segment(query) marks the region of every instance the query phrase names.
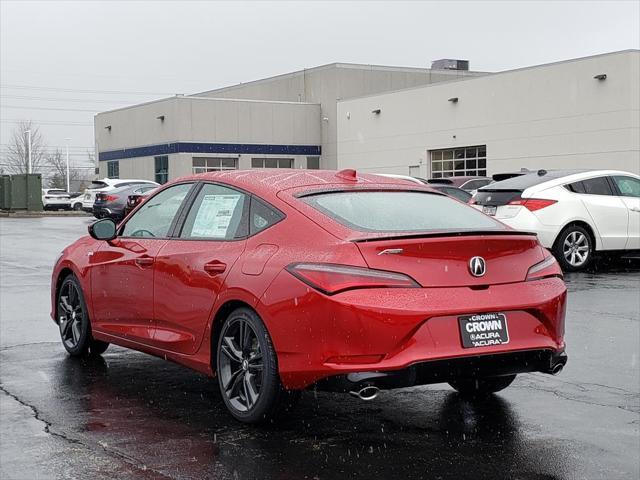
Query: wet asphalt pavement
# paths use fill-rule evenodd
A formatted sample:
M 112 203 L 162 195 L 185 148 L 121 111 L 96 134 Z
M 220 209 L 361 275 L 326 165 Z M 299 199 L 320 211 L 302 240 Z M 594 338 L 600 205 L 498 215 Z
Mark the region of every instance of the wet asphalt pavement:
M 465 402 L 445 384 L 384 392 L 374 401 L 365 403 L 345 395 L 307 392 L 296 409 L 276 425 L 247 428 L 228 416 L 213 381 L 187 369 L 143 354 L 111 346 L 103 358 L 79 360 L 69 359 L 59 341 L 57 328 L 49 318 L 49 283 L 52 264 L 62 248 L 87 230 L 88 218 L 1 219 L 0 231 L 0 479 L 68 478 L 283 479 L 399 478 L 452 479 L 512 478 L 517 479 L 637 479 L 640 473 L 640 261 L 601 261 L 592 272 L 567 275 L 570 293 L 567 319 L 568 365 L 560 376 L 533 374 L 519 376 L 510 388 L 480 403 Z

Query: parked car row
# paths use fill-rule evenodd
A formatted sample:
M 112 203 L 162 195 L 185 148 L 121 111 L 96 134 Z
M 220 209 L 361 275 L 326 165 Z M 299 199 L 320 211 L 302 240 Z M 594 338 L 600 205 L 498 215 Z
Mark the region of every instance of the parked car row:
M 518 171 L 497 173 L 491 177 L 455 177 L 428 179 L 400 175 L 384 174 L 380 175 L 430 186 L 462 201 L 470 203 L 476 208 L 517 230 L 536 233 L 541 244 L 552 252 L 566 272 L 584 269 L 590 264 L 596 251 L 621 252 L 634 254 L 640 251 L 640 177 L 624 171 L 590 170 L 531 170 L 524 168 Z
M 89 188 L 86 189 L 83 196 L 82 205 L 83 210 L 91 213 L 97 218 L 111 218 L 117 221 L 121 220 L 127 214 L 126 210 L 129 195 L 139 195 L 157 188 L 159 184 L 153 181 L 137 179 L 113 179 L 106 178 L 93 181 Z

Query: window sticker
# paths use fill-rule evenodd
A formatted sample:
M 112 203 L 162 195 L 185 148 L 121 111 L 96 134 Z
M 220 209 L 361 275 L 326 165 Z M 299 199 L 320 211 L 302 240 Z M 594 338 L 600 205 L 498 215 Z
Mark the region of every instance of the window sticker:
M 228 229 L 236 207 L 240 199 L 241 194 L 232 194 L 228 195 L 205 195 L 203 198 L 192 228 L 191 237 L 226 238 Z

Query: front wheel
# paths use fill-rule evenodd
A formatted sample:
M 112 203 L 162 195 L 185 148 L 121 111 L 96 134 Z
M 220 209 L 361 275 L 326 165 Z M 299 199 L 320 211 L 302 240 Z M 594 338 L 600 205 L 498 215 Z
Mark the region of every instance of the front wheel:
M 592 259 L 594 248 L 593 242 L 588 232 L 582 227 L 578 225 L 570 225 L 560 233 L 554 245 L 553 250 L 554 255 L 564 271 L 576 271 L 581 270 L 587 267 Z
M 257 423 L 271 419 L 288 403 L 296 396 L 296 392 L 286 392 L 281 385 L 277 365 L 277 358 L 269 335 L 262 321 L 256 313 L 247 308 L 239 308 L 232 312 L 225 321 L 217 343 L 217 376 L 222 398 L 228 410 L 236 419 L 245 423 Z
M 61 339 L 64 347 L 71 356 L 82 356 L 89 354 L 100 355 L 108 348 L 109 343 L 92 339 L 88 312 L 81 287 L 75 275 L 69 275 L 64 280 L 58 292 L 56 312 Z
M 508 387 L 515 379 L 517 375 L 513 375 L 499 376 L 495 377 L 473 378 L 468 378 L 453 380 L 448 383 L 463 396 L 470 397 L 482 397 L 502 390 Z

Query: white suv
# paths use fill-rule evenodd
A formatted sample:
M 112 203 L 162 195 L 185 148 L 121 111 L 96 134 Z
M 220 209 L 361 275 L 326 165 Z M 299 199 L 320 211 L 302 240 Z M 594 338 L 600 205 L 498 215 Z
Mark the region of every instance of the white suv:
M 541 170 L 491 184 L 478 190 L 471 202 L 474 206 L 515 229 L 536 232 L 541 244 L 552 251 L 564 269 L 569 271 L 583 269 L 589 264 L 595 251 L 629 251 L 640 250 L 640 176 L 628 172 L 609 170 Z
M 62 189 L 42 189 L 42 201 L 44 210 L 71 209 L 71 201 L 69 193 Z
M 116 179 L 104 178 L 104 179 L 92 181 L 91 185 L 85 190 L 82 196 L 82 209 L 93 214 L 93 207 L 97 193 L 107 192 L 117 188 L 139 184 L 147 184 L 157 186 L 160 184 L 148 180 L 126 179 Z

